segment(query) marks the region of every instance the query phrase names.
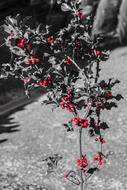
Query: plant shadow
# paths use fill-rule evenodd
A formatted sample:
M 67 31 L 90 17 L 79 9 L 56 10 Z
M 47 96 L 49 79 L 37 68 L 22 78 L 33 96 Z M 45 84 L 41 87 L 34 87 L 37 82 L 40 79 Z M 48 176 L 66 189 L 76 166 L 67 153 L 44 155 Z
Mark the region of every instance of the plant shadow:
M 16 132 L 19 132 L 20 131 L 19 127 L 20 127 L 19 123 L 18 123 L 14 121 L 14 117 L 11 115 L 16 112 L 25 110 L 25 106 L 27 105 L 20 107 L 12 111 L 5 115 L 1 116 L 0 117 L 0 135 L 3 134 L 8 134 Z M 4 139 L 0 139 L 0 144 L 5 142 L 9 139 L 5 138 Z

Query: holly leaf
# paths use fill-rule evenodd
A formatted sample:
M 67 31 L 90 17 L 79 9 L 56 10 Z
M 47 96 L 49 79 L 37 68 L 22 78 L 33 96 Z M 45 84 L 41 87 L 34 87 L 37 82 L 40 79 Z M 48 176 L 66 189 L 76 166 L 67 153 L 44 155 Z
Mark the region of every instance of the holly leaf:
M 89 129 L 88 133 L 90 137 L 91 137 L 95 136 L 94 131 L 93 129 Z
M 124 99 L 122 95 L 121 94 L 117 94 L 114 98 L 118 101 L 121 101 L 119 100 Z
M 112 83 L 110 79 L 109 78 L 109 83 L 108 84 L 110 87 L 111 89 L 115 84 L 119 84 L 121 82 L 117 79 L 113 82 Z M 112 79 L 113 79 L 113 78 L 112 77 Z
M 77 103 L 77 109 L 80 109 L 80 111 L 83 107 L 85 103 L 85 100 L 83 99 L 78 102 Z
M 99 84 L 102 89 L 106 88 L 107 86 L 107 84 L 103 79 Z
M 62 2 L 61 9 L 63 12 L 71 11 L 72 10 L 70 6 L 65 3 L 63 3 Z
M 92 129 L 94 129 L 95 134 L 100 135 L 100 127 L 98 126 L 96 126 Z
M 106 122 L 104 122 L 100 124 L 100 128 L 104 130 L 108 129 L 109 128 Z
M 65 123 L 63 125 L 67 130 L 67 132 L 71 132 L 75 130 L 72 128 L 72 122 L 67 123 L 69 124 Z
M 103 105 L 105 109 L 110 110 L 114 107 L 115 108 L 117 108 L 118 107 L 116 103 L 114 102 L 105 102 Z
M 91 116 L 94 112 L 94 110 L 90 110 L 88 114 L 88 116 Z
M 89 171 L 88 169 L 87 173 L 92 174 L 96 171 L 98 171 L 100 170 L 96 167 L 92 168 L 89 168 Z

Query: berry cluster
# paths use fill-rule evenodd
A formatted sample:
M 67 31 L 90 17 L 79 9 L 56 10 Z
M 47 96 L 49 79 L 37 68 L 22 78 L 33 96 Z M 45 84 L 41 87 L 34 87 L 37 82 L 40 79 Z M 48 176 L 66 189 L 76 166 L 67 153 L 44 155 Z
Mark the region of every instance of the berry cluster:
M 31 57 L 31 58 L 26 60 L 26 63 L 29 64 L 35 64 L 40 62 L 40 59 L 36 58 L 33 54 Z
M 77 166 L 81 168 L 81 170 L 83 173 L 86 172 L 86 167 L 88 167 L 88 162 L 85 155 L 82 155 L 82 157 L 76 161 Z
M 105 138 L 103 137 L 96 137 L 95 140 L 97 143 L 99 141 L 103 144 L 107 143 L 106 142 Z
M 81 127 L 88 128 L 89 124 L 89 123 L 88 119 L 85 119 L 85 120 L 81 118 L 77 117 L 74 117 L 73 120 L 74 124 L 80 126 Z
M 71 100 L 72 99 L 72 95 L 71 94 L 69 95 L 64 96 L 61 98 L 60 105 L 62 109 L 64 109 L 68 110 L 70 112 L 74 112 L 74 105 Z
M 80 10 L 76 12 L 76 14 L 80 20 L 84 20 L 86 17 L 86 15 Z
M 72 63 L 72 62 L 68 57 L 64 60 L 64 64 L 69 65 L 73 64 Z
M 27 40 L 18 36 L 17 35 L 15 39 L 14 37 L 14 33 L 12 32 L 10 32 L 10 36 L 11 40 L 13 37 L 15 41 L 15 45 L 20 48 L 24 50 L 30 50 L 31 48 L 29 40 Z
M 50 75 L 49 75 L 46 80 L 41 80 L 40 82 L 40 86 L 43 87 L 51 87 L 52 83 L 52 79 Z
M 94 156 L 93 160 L 96 161 L 98 161 L 98 164 L 101 165 L 105 163 L 106 163 L 106 156 L 99 152 L 98 153 L 96 156 Z

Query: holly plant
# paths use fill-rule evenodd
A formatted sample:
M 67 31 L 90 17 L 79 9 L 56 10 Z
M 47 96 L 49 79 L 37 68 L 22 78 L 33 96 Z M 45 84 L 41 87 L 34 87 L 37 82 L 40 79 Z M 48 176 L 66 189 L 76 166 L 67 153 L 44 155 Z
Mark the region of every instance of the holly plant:
M 13 17 L 10 16 L 6 18 L 5 22 L 2 28 L 5 34 L 5 45 L 10 51 L 11 55 L 10 62 L 2 64 L 0 74 L 2 78 L 15 77 L 21 79 L 24 84 L 25 92 L 29 97 L 31 90 L 35 89 L 39 87 L 46 89 L 47 98 L 44 100 L 43 104 L 51 104 L 62 111 L 65 110 L 72 115 L 72 119 L 63 125 L 69 134 L 76 130 L 79 135 L 78 137 L 79 145 L 78 143 L 79 156 L 75 162 L 77 174 L 80 174 L 80 180 L 74 184 L 79 186 L 81 190 L 85 189 L 87 182 L 93 174 L 101 168 L 101 166 L 106 164 L 106 155 L 103 151 L 103 147 L 106 143 L 106 139 L 103 132 L 109 129 L 108 125 L 101 117 L 101 113 L 106 110 L 110 111 L 113 107 L 117 107 L 116 102 L 124 98 L 119 94 L 115 95 L 112 91 L 115 85 L 121 81 L 110 78 L 106 80 L 100 80 L 99 74 L 100 72 L 100 65 L 104 61 L 108 59 L 110 51 L 105 50 L 101 50 L 98 48 L 99 40 L 99 36 L 94 42 L 91 38 L 90 35 L 93 19 L 92 15 L 86 16 L 80 7 L 80 0 L 58 0 L 58 4 L 60 4 L 62 11 L 70 13 L 70 20 L 68 25 L 57 32 L 53 35 L 51 35 L 50 26 L 41 24 L 36 28 L 31 28 L 27 23 L 30 17 L 23 18 L 22 20 L 20 15 Z M 83 133 L 87 134 L 93 143 L 93 147 L 96 141 L 100 148 L 90 160 L 83 147 L 83 138 L 82 140 Z M 70 171 L 65 177 L 70 180 Z M 70 181 L 74 182 L 72 178 Z

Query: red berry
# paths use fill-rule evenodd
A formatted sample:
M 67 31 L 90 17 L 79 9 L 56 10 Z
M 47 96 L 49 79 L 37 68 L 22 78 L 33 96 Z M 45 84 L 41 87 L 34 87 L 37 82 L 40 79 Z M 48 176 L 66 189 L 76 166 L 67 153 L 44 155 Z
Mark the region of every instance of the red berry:
M 102 161 L 102 163 L 106 163 L 106 159 L 104 158 Z
M 82 20 L 86 18 L 86 15 L 81 12 L 82 11 L 77 11 L 76 15 Z
M 82 118 L 78 118 L 79 122 L 82 123 L 83 121 L 83 119 Z
M 103 53 L 99 50 L 95 50 L 96 57 L 97 56 L 99 56 Z
M 24 48 L 24 43 L 25 43 L 24 39 L 20 38 L 18 38 L 17 46 L 23 48 Z
M 97 137 L 96 136 L 95 141 L 98 141 L 100 139 Z
M 48 43 L 52 43 L 56 40 L 52 37 L 48 37 L 50 38 L 47 38 L 47 41 Z
M 105 93 L 105 96 L 111 98 L 113 96 L 111 91 L 109 91 Z
M 14 32 L 12 30 L 10 33 L 10 37 L 13 38 L 14 36 Z
M 40 59 L 33 57 L 32 58 L 32 63 L 35 63 L 40 62 Z
M 28 43 L 26 47 L 28 48 L 26 49 L 31 49 L 31 47 Z
M 94 155 L 93 160 L 98 160 L 97 156 L 95 156 Z
M 87 128 L 89 125 L 87 118 L 82 124 L 81 126 Z
M 66 96 L 64 96 L 63 99 L 64 101 L 68 101 L 68 97 Z
M 83 169 L 88 166 L 88 163 L 86 158 L 84 157 L 86 156 L 82 156 L 81 158 L 76 161 L 77 165 L 77 166 L 82 167 L 84 167 L 81 169 Z
M 71 103 L 69 103 L 69 107 L 72 108 L 75 106 Z
M 69 96 L 68 94 L 68 99 L 71 99 L 72 97 L 71 93 Z
M 83 174 L 84 173 L 87 171 L 83 169 L 81 170 Z
M 71 109 L 69 109 L 69 112 L 75 112 Z
M 47 81 L 46 80 L 42 80 L 40 83 L 40 86 L 45 87 L 47 86 Z
M 65 108 L 70 112 L 73 112 L 73 110 L 69 107 Z
M 106 143 L 106 140 L 103 138 L 101 138 L 100 141 L 103 145 L 104 144 Z
M 34 64 L 40 62 L 40 59 L 36 58 L 33 56 L 32 55 L 31 59 L 28 59 L 27 62 L 29 64 Z
M 65 104 L 62 100 L 60 103 L 61 108 L 64 109 L 65 108 Z
M 76 124 L 76 126 L 79 122 L 79 121 L 77 117 L 74 117 L 73 120 L 74 124 Z
M 64 60 L 64 64 L 69 65 L 73 64 L 72 63 L 72 61 L 68 58 L 67 58 Z

